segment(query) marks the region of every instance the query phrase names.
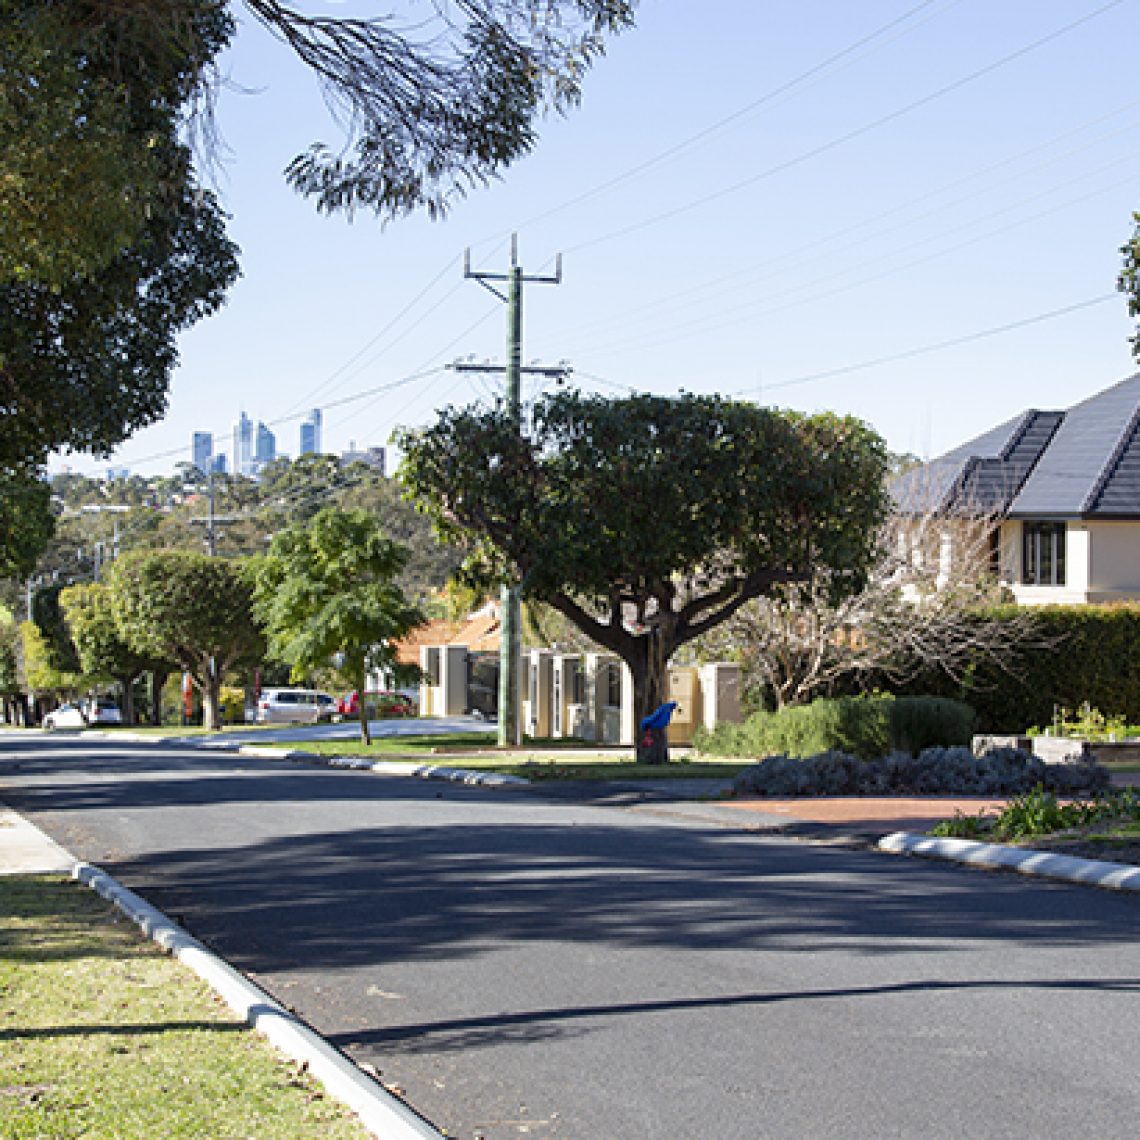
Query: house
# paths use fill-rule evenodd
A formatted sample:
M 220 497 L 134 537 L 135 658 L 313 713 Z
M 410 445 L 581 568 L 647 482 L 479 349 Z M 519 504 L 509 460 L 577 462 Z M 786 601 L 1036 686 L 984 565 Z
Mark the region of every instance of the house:
M 1064 411 L 1029 410 L 896 480 L 893 492 L 903 515 L 927 512 L 945 520 L 938 557 L 943 566 L 954 560 L 955 530 L 950 520 L 988 520 L 993 571 L 1020 604 L 1099 603 L 1140 598 L 1140 372 Z

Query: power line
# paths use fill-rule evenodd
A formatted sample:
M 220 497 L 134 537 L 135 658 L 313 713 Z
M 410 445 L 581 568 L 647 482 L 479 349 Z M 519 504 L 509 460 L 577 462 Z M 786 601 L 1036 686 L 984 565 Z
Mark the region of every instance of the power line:
M 635 307 L 627 308 L 609 318 L 589 323 L 589 331 L 594 333 L 613 324 L 628 328 L 633 317 L 646 316 L 733 283 L 738 287 L 747 282 L 774 276 L 779 266 L 789 263 L 801 265 L 804 254 L 820 249 L 829 261 L 835 257 L 837 241 L 886 219 L 896 220 L 896 224 L 848 243 L 846 249 L 856 248 L 872 237 L 880 238 L 889 233 L 915 224 L 923 219 L 978 197 L 993 186 L 982 187 L 945 202 L 935 210 L 897 222 L 900 215 L 955 188 L 969 183 L 1051 147 L 1140 105 L 1140 100 L 1132 100 L 1119 107 L 1025 150 L 912 197 L 752 266 L 708 279 L 698 284 Z M 1133 122 L 1033 166 L 1013 172 L 1008 179 L 1024 180 L 1028 175 L 1136 128 L 1140 123 Z M 1014 204 L 1015 209 L 1044 195 L 1035 194 Z
M 734 123 L 820 76 L 840 62 L 896 29 L 920 12 L 934 4 L 936 0 L 923 1 L 816 64 L 741 107 L 664 150 L 598 185 L 570 199 L 526 220 L 518 229 L 527 228 L 592 199 L 654 168 L 684 152 Z M 952 7 L 961 0 L 952 0 L 946 7 Z
M 897 353 L 862 362 L 772 383 L 764 383 L 765 391 L 796 386 L 872 368 L 963 345 L 1044 322 L 1117 299 L 1119 295 L 1113 292 L 1013 322 Z M 746 389 L 733 394 L 741 396 Z
M 1015 221 L 911 259 L 878 272 L 862 276 L 852 281 L 837 283 L 834 271 L 786 290 L 731 307 L 721 307 L 714 316 L 694 319 L 681 324 L 674 323 L 665 337 L 652 334 L 593 347 L 596 352 L 627 352 L 676 342 L 732 326 L 746 319 L 752 321 L 778 314 L 803 305 L 815 303 L 906 271 L 1016 229 L 1026 226 L 1123 185 L 1130 185 L 1135 179 L 1130 176 Z M 925 242 L 916 242 L 861 265 L 870 265 L 923 246 Z M 797 297 L 791 295 L 828 283 L 828 288 Z M 1013 205 L 979 220 L 984 221 L 1019 208 Z M 1114 166 L 1135 160 L 1136 155 L 1131 155 L 1108 166 Z
M 1110 0 L 1106 4 L 1006 55 L 924 96 L 856 128 L 747 178 L 679 206 L 569 247 L 566 252 L 572 253 L 627 236 L 704 206 L 791 169 L 842 146 L 970 84 L 1064 36 L 1121 4 L 1125 0 Z

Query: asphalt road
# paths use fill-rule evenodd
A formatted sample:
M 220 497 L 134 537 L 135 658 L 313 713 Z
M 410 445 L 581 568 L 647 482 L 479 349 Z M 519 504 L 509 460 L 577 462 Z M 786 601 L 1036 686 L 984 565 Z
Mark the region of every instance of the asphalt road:
M 1135 1136 L 1140 1107 L 1136 1057 L 1140 1055 L 1140 898 L 776 838 L 652 812 L 572 803 L 531 790 L 496 791 L 292 765 L 176 748 L 0 738 L 0 796 L 81 858 L 97 864 L 175 918 L 357 1058 L 376 1064 L 415 1106 L 453 1137 L 732 1138 Z

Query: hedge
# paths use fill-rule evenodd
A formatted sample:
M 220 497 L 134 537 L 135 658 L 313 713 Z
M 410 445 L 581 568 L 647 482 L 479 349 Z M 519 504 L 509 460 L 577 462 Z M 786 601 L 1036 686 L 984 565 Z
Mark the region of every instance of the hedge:
M 895 691 L 905 693 L 932 693 L 964 701 L 978 713 L 976 731 L 987 733 L 1021 733 L 1031 726 L 1044 727 L 1052 722 L 1056 707 L 1075 709 L 1086 702 L 1108 716 L 1123 716 L 1128 723 L 1140 723 L 1140 604 L 1041 607 L 1033 612 L 1035 632 L 1030 641 L 1011 646 L 1001 664 L 983 659 L 969 668 L 964 683 L 957 683 L 943 675 L 928 672 Z M 1025 617 L 1025 608 L 1006 606 L 986 610 L 979 616 L 998 621 Z

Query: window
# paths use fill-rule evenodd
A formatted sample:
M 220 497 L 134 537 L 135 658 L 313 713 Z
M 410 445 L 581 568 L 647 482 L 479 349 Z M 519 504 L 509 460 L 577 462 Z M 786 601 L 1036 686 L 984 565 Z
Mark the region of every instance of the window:
M 606 704 L 610 707 L 621 707 L 621 702 L 622 675 L 620 665 L 616 663 L 610 663 L 607 667 L 607 691 Z
M 1062 522 L 1050 522 L 1030 523 L 1023 523 L 1023 583 L 1029 585 L 1059 586 L 1065 584 L 1065 558 L 1066 524 Z
M 578 660 L 572 664 L 568 685 L 569 693 L 569 704 L 585 704 L 585 670 L 582 662 Z

